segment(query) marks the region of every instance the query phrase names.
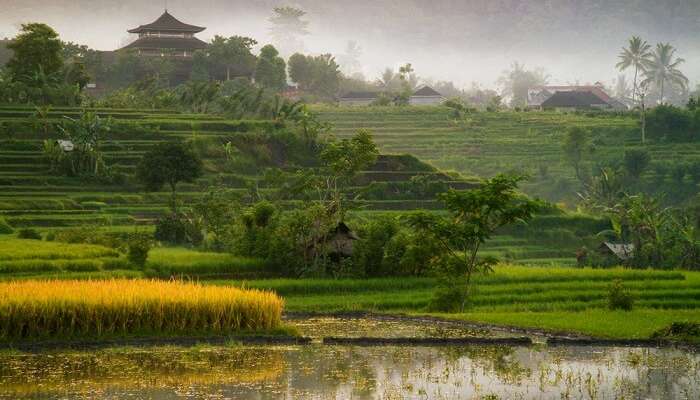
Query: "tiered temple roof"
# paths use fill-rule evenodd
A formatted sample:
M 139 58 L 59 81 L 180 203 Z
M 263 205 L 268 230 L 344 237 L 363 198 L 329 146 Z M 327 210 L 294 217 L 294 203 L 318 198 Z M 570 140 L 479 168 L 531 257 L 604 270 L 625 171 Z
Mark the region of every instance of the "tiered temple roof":
M 134 33 L 143 34 L 149 32 L 169 32 L 198 33 L 203 31 L 207 28 L 183 23 L 174 17 L 166 11 L 155 21 L 146 25 L 141 25 L 136 28 L 128 30 L 129 33 Z
M 197 50 L 205 49 L 208 45 L 193 35 L 204 30 L 207 28 L 183 23 L 174 17 L 166 10 L 157 20 L 149 24 L 140 26 L 136 28 L 128 30 L 129 33 L 139 34 L 139 38 L 123 48 L 137 51 L 141 55 L 161 56 L 190 57 Z

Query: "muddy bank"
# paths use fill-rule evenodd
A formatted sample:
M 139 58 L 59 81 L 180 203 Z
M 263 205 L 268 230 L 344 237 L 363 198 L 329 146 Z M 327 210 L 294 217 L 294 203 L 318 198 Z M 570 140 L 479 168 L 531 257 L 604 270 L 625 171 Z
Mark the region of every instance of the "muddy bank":
M 75 350 L 97 349 L 115 347 L 141 347 L 164 346 L 175 346 L 190 347 L 204 344 L 211 345 L 243 344 L 248 345 L 302 345 L 311 343 L 311 338 L 291 336 L 203 336 L 199 337 L 162 337 L 99 339 L 81 340 L 20 342 L 0 343 L 0 349 L 25 351 L 30 352 L 50 350 L 77 349 Z
M 457 346 L 480 345 L 522 346 L 529 346 L 533 344 L 532 338 L 526 337 L 500 338 L 485 338 L 477 337 L 455 338 L 381 338 L 367 337 L 353 338 L 325 337 L 322 344 L 331 345 L 379 346 Z

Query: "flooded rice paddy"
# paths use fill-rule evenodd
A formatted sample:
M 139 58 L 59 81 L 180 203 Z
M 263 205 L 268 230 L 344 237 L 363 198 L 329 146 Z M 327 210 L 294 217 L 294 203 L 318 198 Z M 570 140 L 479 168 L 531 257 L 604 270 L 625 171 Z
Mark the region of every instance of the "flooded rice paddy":
M 287 346 L 247 346 L 233 344 L 226 346 L 120 348 L 84 351 L 73 350 L 26 353 L 6 351 L 0 354 L 0 398 L 5 399 L 172 399 L 513 399 L 700 399 L 700 354 L 676 349 L 595 347 L 499 346 L 410 347 L 392 346 L 375 347 L 331 346 L 316 342 L 309 345 Z M 316 319 L 294 321 L 303 333 L 312 336 L 338 336 L 342 331 L 351 336 L 407 336 L 426 337 L 438 334 L 445 336 L 482 334 L 478 332 L 432 323 L 402 323 L 398 321 Z

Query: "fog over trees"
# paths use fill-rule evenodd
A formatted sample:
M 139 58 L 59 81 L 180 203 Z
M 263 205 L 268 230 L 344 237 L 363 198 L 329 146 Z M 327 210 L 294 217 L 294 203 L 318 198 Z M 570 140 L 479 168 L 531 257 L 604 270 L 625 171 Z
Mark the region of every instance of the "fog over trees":
M 199 36 L 208 42 L 215 35 L 227 36 L 240 35 L 258 39 L 258 49 L 269 42 L 283 49 L 285 43 L 275 43 L 273 38 L 280 35 L 272 27 L 273 8 L 291 6 L 304 10 L 307 34 L 295 36 L 293 46 L 313 55 L 331 53 L 340 61 L 359 63 L 340 68 L 363 73 L 369 79 L 379 79 L 387 66 L 395 68 L 410 62 L 421 77 L 453 81 L 458 85 L 468 87 L 475 81 L 486 87 L 496 87 L 498 80 L 515 61 L 530 69 L 542 68 L 551 77 L 549 83 L 590 83 L 602 81 L 611 87 L 618 75 L 615 66 L 620 48 L 632 35 L 641 36 L 651 43 L 673 43 L 678 55 L 687 61 L 682 67 L 693 88 L 700 77 L 700 47 L 696 44 L 700 33 L 700 1 L 605 0 L 442 0 L 430 2 L 411 0 L 396 2 L 369 0 L 343 1 L 299 0 L 289 3 L 276 1 L 204 0 L 199 1 L 169 0 L 167 6 L 172 14 L 186 22 L 207 27 Z M 53 26 L 64 39 L 102 50 L 113 50 L 130 41 L 126 30 L 152 21 L 160 15 L 166 3 L 126 0 L 119 2 L 103 0 L 0 0 L 0 37 L 15 36 L 21 22 L 40 21 Z

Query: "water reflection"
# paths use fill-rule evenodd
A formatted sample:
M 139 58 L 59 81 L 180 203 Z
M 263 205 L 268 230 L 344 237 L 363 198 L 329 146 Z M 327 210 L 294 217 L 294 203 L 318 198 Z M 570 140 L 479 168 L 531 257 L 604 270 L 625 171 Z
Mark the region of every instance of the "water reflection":
M 173 398 L 256 399 L 477 399 L 482 398 L 499 399 L 612 399 L 700 399 L 700 355 L 671 349 L 505 347 L 487 346 L 440 348 L 327 346 L 316 344 L 307 346 L 258 347 L 254 346 L 204 347 L 193 348 L 161 347 L 145 349 L 119 349 L 85 352 L 57 352 L 34 354 L 0 353 L 0 399 L 126 398 L 168 399 Z

